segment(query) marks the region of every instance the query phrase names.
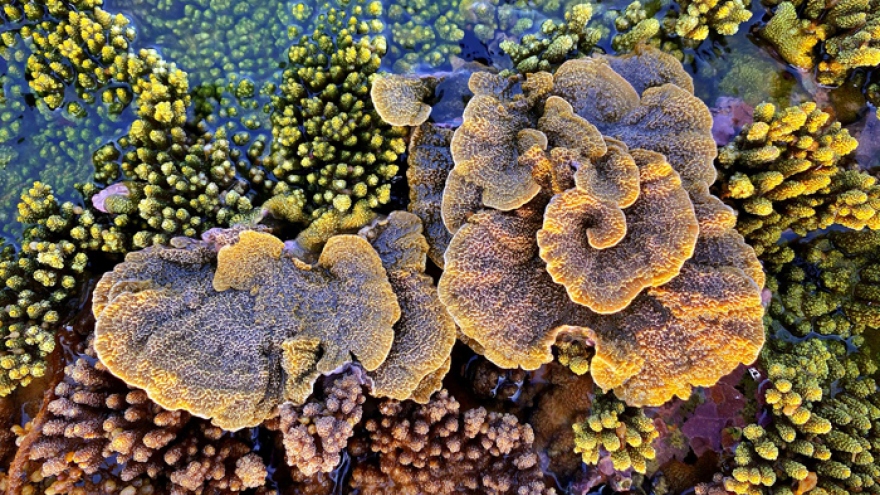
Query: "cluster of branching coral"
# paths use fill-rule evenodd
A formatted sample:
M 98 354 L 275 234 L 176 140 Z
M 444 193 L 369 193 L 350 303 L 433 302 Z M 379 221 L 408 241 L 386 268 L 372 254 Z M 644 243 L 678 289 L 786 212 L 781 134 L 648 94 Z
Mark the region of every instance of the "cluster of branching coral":
M 759 388 L 759 421 L 743 429 L 743 440 L 734 453 L 735 465 L 724 485 L 738 494 L 781 493 L 795 485 L 819 494 L 880 493 L 880 472 L 876 460 L 880 453 L 880 403 L 874 376 L 877 370 L 868 341 L 878 332 L 876 304 L 879 235 L 871 231 L 848 231 L 827 234 L 794 246 L 795 260 L 780 267 L 768 283 L 775 295 L 769 306 L 767 318 L 768 332 L 774 336 L 762 352 L 759 364 L 766 372 L 766 380 Z
M 777 6 L 773 16 L 764 28 L 760 31 L 760 35 L 774 46 L 785 61 L 802 69 L 817 69 L 817 79 L 819 83 L 829 85 L 840 85 L 852 70 L 861 67 L 872 67 L 880 64 L 880 18 L 877 14 L 880 4 L 875 0 L 846 0 L 830 3 L 813 0 L 778 1 L 772 0 L 767 2 Z M 820 58 L 819 47 L 828 56 Z
M 487 411 L 481 407 L 462 412 L 460 404 L 444 390 L 435 395 L 428 404 L 418 405 L 408 402 L 386 401 L 379 405 L 380 418 L 368 420 L 365 425 L 370 439 L 359 449 L 379 454 L 374 461 L 359 463 L 353 471 L 351 486 L 365 493 L 378 494 L 404 493 L 451 494 L 455 493 L 494 494 L 549 495 L 557 492 L 545 484 L 537 455 L 532 449 L 534 434 L 530 425 L 519 423 L 515 416 Z
M 815 103 L 805 103 L 779 111 L 773 104 L 761 104 L 754 111 L 754 123 L 746 125 L 734 141 L 720 150 L 718 161 L 721 181 L 716 185 L 719 195 L 739 211 L 737 228 L 763 259 L 779 264 L 791 260 L 791 249 L 776 243 L 788 228 L 799 235 L 836 224 L 856 229 L 880 227 L 880 187 L 873 176 L 847 166 L 845 156 L 855 150 L 858 143 L 828 114 L 818 109 Z
M 597 393 L 590 408 L 590 412 L 586 419 L 573 425 L 575 446 L 574 451 L 581 454 L 585 464 L 597 465 L 601 456 L 607 455 L 611 460 L 615 470 L 622 471 L 632 468 L 637 472 L 644 474 L 647 469 L 647 462 L 655 458 L 655 451 L 651 443 L 658 435 L 653 422 L 641 409 L 628 406 L 611 394 Z
M 397 160 L 406 148 L 402 129 L 389 126 L 378 117 L 369 98 L 370 87 L 386 50 L 386 39 L 380 35 L 369 35 L 383 29 L 382 23 L 359 20 L 361 14 L 379 7 L 375 2 L 364 7 L 355 5 L 351 14 L 333 9 L 317 16 L 313 33 L 303 37 L 289 50 L 289 67 L 283 74 L 279 93 L 273 99 L 272 125 L 273 139 L 265 167 L 277 180 L 271 191 L 278 198 L 266 205 L 269 210 L 291 222 L 311 224 L 312 229 L 303 236 L 310 245 L 320 244 L 340 228 L 359 228 L 373 218 L 373 209 L 390 201 L 390 182 L 398 172 Z
M 57 386 L 30 430 L 23 439 L 9 473 L 9 493 L 76 493 L 83 484 L 98 493 L 151 493 L 155 491 L 184 495 L 205 493 L 232 494 L 264 486 L 267 471 L 262 459 L 254 452 L 251 440 L 227 433 L 203 420 L 192 417 L 184 411 L 166 411 L 150 401 L 145 392 L 130 388 L 109 373 L 89 349 L 85 355 L 80 355 L 65 370 L 64 378 Z M 108 470 L 104 462 L 113 458 L 119 470 Z

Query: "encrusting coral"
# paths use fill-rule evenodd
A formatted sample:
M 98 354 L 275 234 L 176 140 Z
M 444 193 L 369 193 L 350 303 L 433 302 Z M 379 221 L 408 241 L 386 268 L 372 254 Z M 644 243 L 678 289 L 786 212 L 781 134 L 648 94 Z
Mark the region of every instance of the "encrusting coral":
M 806 69 L 818 68 L 816 78 L 821 85 L 841 85 L 851 71 L 860 67 L 874 67 L 880 64 L 880 18 L 877 14 L 880 4 L 877 0 L 846 0 L 827 4 L 823 2 L 797 0 L 780 2 L 771 0 L 767 3 L 778 4 L 772 18 L 759 33 L 774 46 L 785 61 L 799 68 Z M 826 56 L 821 58 L 816 45 L 821 47 Z
M 362 493 L 387 494 L 397 493 L 411 495 L 422 493 L 448 495 L 455 493 L 488 494 L 550 495 L 557 492 L 545 484 L 537 453 L 532 451 L 534 436 L 531 426 L 519 423 L 514 415 L 486 411 L 483 407 L 462 411 L 460 404 L 443 389 L 424 406 L 407 402 L 385 401 L 379 405 L 380 418 L 367 420 L 365 427 L 369 434 L 366 450 L 379 454 L 375 462 L 359 463 L 353 472 L 351 486 Z
M 417 216 L 399 211 L 356 236 L 346 235 L 331 237 L 313 265 L 287 253 L 284 242 L 265 232 L 241 227 L 224 231 L 208 231 L 203 241 L 182 238 L 172 239 L 172 247 L 159 246 L 131 253 L 99 282 L 93 295 L 93 309 L 97 319 L 95 347 L 103 363 L 129 384 L 145 389 L 153 400 L 170 409 L 182 408 L 229 430 L 260 424 L 283 400 L 299 404 L 307 399 L 318 376 L 331 373 L 355 359 L 368 372 L 373 395 L 398 398 L 426 397 L 439 387 L 435 375 L 448 369 L 447 359 L 455 338 L 455 326 L 439 302 L 431 279 L 424 274 L 427 248 Z
M 418 216 L 422 221 L 429 247 L 428 256 L 438 267 L 443 268 L 444 264 L 443 257 L 452 236 L 444 225 L 441 214 L 442 192 L 448 175 L 454 165 L 449 148 L 453 134 L 453 129 L 425 123 L 413 131 L 408 149 L 408 160 L 407 179 L 410 189 L 408 210 Z
M 48 494 L 115 493 L 232 494 L 263 486 L 268 470 L 249 439 L 241 439 L 183 411 L 167 411 L 149 400 L 145 392 L 130 388 L 114 377 L 95 358 L 93 349 L 89 349 L 66 367 L 64 377 L 48 398 L 32 429 L 24 437 L 9 473 L 9 494 L 44 493 Z M 120 468 L 111 472 L 105 464 L 111 457 Z
M 745 126 L 736 139 L 720 150 L 718 161 L 720 180 L 716 187 L 718 195 L 738 210 L 737 228 L 763 259 L 779 264 L 791 260 L 790 249 L 776 243 L 788 228 L 799 235 L 836 224 L 855 229 L 880 227 L 880 187 L 873 176 L 848 166 L 845 157 L 857 148 L 857 141 L 828 114 L 818 109 L 815 103 L 806 103 L 779 111 L 773 104 L 760 104 L 753 113 L 754 122 Z
M 365 240 L 356 236 L 339 236 L 328 242 L 314 266 L 283 254 L 284 243 L 270 234 L 246 230 L 214 244 L 181 238 L 176 248 L 157 247 L 131 253 L 98 283 L 92 301 L 97 320 L 95 346 L 99 358 L 112 372 L 134 386 L 145 389 L 156 402 L 171 409 L 184 408 L 229 430 L 256 425 L 268 417 L 273 407 L 285 399 L 301 404 L 311 393 L 313 383 L 321 373 L 328 373 L 350 361 L 352 352 L 366 369 L 374 370 L 386 359 L 394 337 L 393 327 L 401 312 L 378 255 Z
M 763 342 L 760 291 L 765 278 L 754 253 L 734 230 L 734 213 L 707 192 L 716 175 L 712 163 L 716 153 L 709 110 L 692 95 L 692 82 L 674 58 L 647 47 L 627 57 L 581 59 L 567 62 L 554 74 L 530 74 L 521 85 L 522 93 L 511 97 L 509 87 L 518 81 L 477 72 L 469 83 L 475 94 L 450 145 L 455 166 L 448 177 L 442 207 L 443 222 L 454 235 L 445 256 L 446 266 L 439 285 L 440 296 L 462 331 L 490 360 L 502 366 L 533 369 L 553 359 L 550 348 L 559 334 L 585 335 L 596 347 L 589 369 L 596 383 L 634 406 L 659 405 L 675 395 L 686 397 L 695 385 L 709 386 L 741 362 L 753 362 Z

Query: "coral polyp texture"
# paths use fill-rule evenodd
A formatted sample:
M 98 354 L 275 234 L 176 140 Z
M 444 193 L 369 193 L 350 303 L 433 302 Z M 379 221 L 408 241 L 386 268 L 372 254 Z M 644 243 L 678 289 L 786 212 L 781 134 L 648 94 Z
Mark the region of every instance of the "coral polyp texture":
M 545 484 L 537 453 L 532 450 L 535 435 L 530 425 L 520 423 L 514 415 L 486 411 L 483 407 L 462 411 L 460 404 L 443 389 L 424 405 L 387 400 L 379 405 L 380 418 L 366 421 L 365 427 L 369 434 L 368 450 L 379 455 L 375 461 L 358 465 L 353 472 L 351 486 L 363 493 L 378 494 L 427 494 L 450 495 L 455 493 L 486 494 L 551 495 L 557 492 Z
M 815 103 L 806 103 L 783 110 L 765 102 L 754 109 L 754 123 L 746 125 L 735 140 L 720 150 L 719 162 L 720 181 L 715 187 L 722 198 L 738 210 L 737 228 L 762 258 L 774 263 L 783 263 L 791 259 L 790 249 L 776 243 L 787 229 L 802 236 L 813 230 L 825 228 L 836 224 L 855 229 L 880 227 L 880 190 L 876 178 L 852 165 L 846 157 L 857 148 L 858 142 L 828 114 L 818 109 Z
M 172 241 L 173 247 L 156 247 L 132 253 L 97 284 L 92 305 L 97 320 L 95 347 L 103 363 L 120 378 L 147 391 L 153 400 L 169 409 L 185 409 L 230 430 L 260 424 L 283 400 L 301 404 L 310 396 L 314 382 L 322 374 L 328 374 L 354 360 L 369 372 L 374 395 L 407 399 L 418 389 L 419 396 L 430 395 L 437 383 L 422 384 L 422 380 L 443 368 L 454 341 L 455 327 L 437 299 L 431 279 L 423 274 L 427 249 L 418 217 L 401 211 L 368 234 L 376 249 L 362 237 L 351 235 L 336 236 L 326 243 L 315 264 L 309 264 L 287 253 L 283 242 L 269 233 L 241 228 L 207 233 L 205 241 L 180 238 Z M 407 314 L 401 319 L 401 306 Z
M 377 78 L 372 84 L 370 96 L 378 114 L 386 122 L 391 125 L 402 126 L 419 126 L 427 120 L 431 112 L 431 107 L 423 101 L 433 94 L 433 86 L 428 79 L 412 76 L 405 76 L 390 74 Z
M 854 69 L 876 67 L 880 62 L 880 18 L 877 14 L 880 4 L 875 0 L 846 0 L 829 4 L 809 0 L 805 2 L 801 1 L 767 2 L 778 6 L 770 20 L 760 32 L 760 36 L 770 42 L 785 61 L 801 69 L 817 69 L 816 77 L 819 83 L 829 85 L 840 85 Z M 826 55 L 820 56 L 819 46 Z
M 675 58 L 645 47 L 629 57 L 580 59 L 564 63 L 555 74 L 534 73 L 519 81 L 477 72 L 469 82 L 474 95 L 450 144 L 454 163 L 443 195 L 442 216 L 453 237 L 445 254 L 446 267 L 439 284 L 440 296 L 465 336 L 496 365 L 533 369 L 553 359 L 549 348 L 560 334 L 584 335 L 596 346 L 589 369 L 597 385 L 616 394 L 631 405 L 659 405 L 674 396 L 688 397 L 692 386 L 709 386 L 740 363 L 753 362 L 763 342 L 761 298 L 764 276 L 754 253 L 734 230 L 735 214 L 707 191 L 716 174 L 712 164 L 716 154 L 708 108 L 692 95 L 692 82 Z

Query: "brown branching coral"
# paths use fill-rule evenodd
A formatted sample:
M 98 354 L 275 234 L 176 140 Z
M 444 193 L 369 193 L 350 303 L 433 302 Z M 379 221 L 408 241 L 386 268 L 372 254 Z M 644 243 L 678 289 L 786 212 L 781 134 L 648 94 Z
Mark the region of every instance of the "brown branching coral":
M 424 233 L 429 246 L 428 257 L 441 269 L 444 265 L 443 256 L 448 245 L 451 235 L 444 225 L 441 215 L 442 194 L 449 172 L 454 165 L 449 149 L 453 133 L 452 129 L 425 123 L 413 131 L 408 149 L 408 157 L 407 182 L 410 188 L 408 210 L 420 218 L 424 227 Z
M 484 74 L 470 82 L 477 95 L 469 104 L 464 123 L 453 139 L 453 168 L 443 198 L 443 219 L 454 235 L 446 253 L 446 266 L 439 285 L 440 296 L 462 331 L 494 364 L 533 369 L 551 360 L 550 347 L 560 334 L 574 334 L 595 343 L 595 354 L 589 367 L 595 383 L 605 390 L 612 389 L 630 405 L 659 405 L 675 395 L 687 396 L 694 385 L 708 386 L 742 362 L 753 362 L 763 342 L 760 290 L 765 280 L 756 256 L 734 229 L 734 212 L 708 193 L 708 186 L 715 178 L 711 113 L 692 93 L 693 84 L 676 60 L 647 47 L 623 59 L 578 59 L 564 63 L 554 75 L 536 73 L 521 83 L 521 95 L 509 89 L 515 82 Z M 486 191 L 493 173 L 501 176 L 502 194 L 514 192 L 515 200 L 500 207 Z M 458 142 L 473 144 L 462 157 L 454 148 Z M 504 150 L 495 151 L 495 143 L 506 143 Z M 479 131 L 491 129 L 491 141 Z
M 301 407 L 286 403 L 279 407 L 279 417 L 269 421 L 267 426 L 281 431 L 288 465 L 294 467 L 305 476 L 331 472 L 339 465 L 344 450 L 354 432 L 354 427 L 360 422 L 363 411 L 362 405 L 366 399 L 361 374 L 357 369 L 333 378 L 325 389 L 322 398 L 313 398 Z
M 387 74 L 374 80 L 371 87 L 370 96 L 377 113 L 387 123 L 393 126 L 419 126 L 427 120 L 431 112 L 431 107 L 423 101 L 433 94 L 433 86 L 436 85 L 436 80 L 395 74 Z
M 103 363 L 126 382 L 146 389 L 153 400 L 169 408 L 184 409 L 212 420 L 229 430 L 260 424 L 283 399 L 300 403 L 307 398 L 318 375 L 332 372 L 355 357 L 367 370 L 374 370 L 386 359 L 394 337 L 393 324 L 400 318 L 400 309 L 379 257 L 367 241 L 357 236 L 336 236 L 326 244 L 315 266 L 281 253 L 282 242 L 265 232 L 243 231 L 236 244 L 221 246 L 218 255 L 208 242 L 181 240 L 176 248 L 156 247 L 130 254 L 99 282 L 95 292 L 94 309 L 97 318 L 95 348 Z M 216 274 L 210 264 L 217 257 Z
M 64 379 L 57 385 L 32 429 L 23 440 L 9 476 L 9 493 L 80 493 L 79 485 L 91 486 L 94 493 L 141 493 L 143 486 L 149 490 L 144 493 L 168 493 L 176 495 L 231 494 L 263 486 L 268 471 L 251 444 L 183 411 L 167 411 L 148 399 L 146 392 L 127 387 L 95 359 L 93 349 L 89 348 L 86 355 L 81 355 L 65 369 Z M 110 473 L 104 464 L 111 457 L 120 468 Z
M 435 395 L 429 403 L 423 406 L 393 401 L 383 402 L 380 406 L 381 418 L 369 420 L 365 425 L 369 435 L 369 449 L 379 455 L 376 463 L 360 463 L 354 471 L 351 484 L 353 488 L 372 494 L 490 494 L 549 495 L 556 492 L 545 485 L 536 453 L 531 450 L 535 435 L 529 425 L 519 423 L 513 415 L 487 412 L 483 407 L 461 412 L 459 403 L 444 390 Z

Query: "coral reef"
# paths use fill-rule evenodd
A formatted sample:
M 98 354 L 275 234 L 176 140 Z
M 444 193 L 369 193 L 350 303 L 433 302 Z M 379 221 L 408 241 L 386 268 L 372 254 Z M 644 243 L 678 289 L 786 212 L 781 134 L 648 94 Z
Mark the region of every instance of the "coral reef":
M 772 44 L 785 61 L 799 68 L 806 69 L 817 68 L 817 80 L 821 85 L 840 85 L 852 70 L 861 67 L 875 67 L 880 63 L 880 18 L 876 14 L 880 4 L 875 0 L 848 0 L 827 4 L 820 2 L 802 1 L 767 2 L 778 4 L 772 18 L 760 32 L 761 36 Z M 817 44 L 828 57 L 820 58 L 816 48 Z
M 533 429 L 527 424 L 520 424 L 514 415 L 487 412 L 483 407 L 461 412 L 459 403 L 443 389 L 424 406 L 387 400 L 379 406 L 381 418 L 368 420 L 365 426 L 369 433 L 368 450 L 379 454 L 375 462 L 357 464 L 350 485 L 363 493 L 380 494 L 402 493 L 451 494 L 455 493 L 545 495 L 556 493 L 554 489 L 545 485 L 537 454 L 532 451 Z
M 588 416 L 581 422 L 575 422 L 572 427 L 574 431 L 575 452 L 582 455 L 584 463 L 595 465 L 599 463 L 600 456 L 609 456 L 615 470 L 622 471 L 632 468 L 637 472 L 644 474 L 647 468 L 647 462 L 655 458 L 655 451 L 651 443 L 658 435 L 653 422 L 641 409 L 629 407 L 624 403 L 610 395 L 599 393 L 594 399 Z
M 534 369 L 552 359 L 550 347 L 560 334 L 583 335 L 596 346 L 589 370 L 598 386 L 614 392 L 632 406 L 659 405 L 675 395 L 687 397 L 694 385 L 710 386 L 741 362 L 753 362 L 763 342 L 761 291 L 764 275 L 754 253 L 734 230 L 734 213 L 707 192 L 716 175 L 711 163 L 716 154 L 708 109 L 692 95 L 692 82 L 674 58 L 647 47 L 628 57 L 566 61 L 553 76 L 545 73 L 530 74 L 521 85 L 522 93 L 513 96 L 508 87 L 518 81 L 478 72 L 469 83 L 475 94 L 451 143 L 455 165 L 447 180 L 442 207 L 444 223 L 454 235 L 445 256 L 446 267 L 439 284 L 440 296 L 462 331 L 492 361 L 501 366 Z
M 183 495 L 208 493 L 231 494 L 263 486 L 268 471 L 250 441 L 228 433 L 182 411 L 168 411 L 151 402 L 144 391 L 129 388 L 112 376 L 94 356 L 91 348 L 66 367 L 63 379 L 48 397 L 43 409 L 24 438 L 9 473 L 9 494 L 33 493 L 60 494 L 84 493 L 77 486 L 91 487 L 91 493 L 171 493 Z M 112 458 L 118 466 L 117 470 L 106 469 L 105 461 Z
M 131 253 L 99 282 L 93 297 L 93 309 L 97 319 L 95 347 L 100 359 L 112 372 L 130 384 L 147 390 L 153 400 L 170 409 L 183 408 L 230 430 L 257 425 L 269 416 L 273 407 L 285 399 L 301 404 L 311 393 L 314 380 L 350 361 L 352 352 L 366 369 L 374 370 L 386 359 L 394 337 L 393 325 L 400 317 L 400 308 L 378 256 L 366 241 L 356 236 L 339 236 L 328 242 L 315 265 L 309 265 L 282 253 L 285 244 L 270 234 L 246 230 L 218 240 L 219 245 L 181 238 L 178 247 L 155 247 Z
M 753 113 L 754 122 L 745 126 L 733 142 L 721 149 L 718 159 L 720 178 L 716 186 L 719 196 L 738 210 L 737 228 L 763 259 L 777 264 L 790 260 L 790 249 L 776 243 L 787 229 L 799 235 L 836 224 L 856 229 L 879 227 L 877 210 L 880 205 L 880 191 L 874 177 L 847 166 L 844 157 L 856 149 L 857 143 L 841 125 L 811 102 L 797 106 L 779 110 L 772 104 L 760 104 Z

